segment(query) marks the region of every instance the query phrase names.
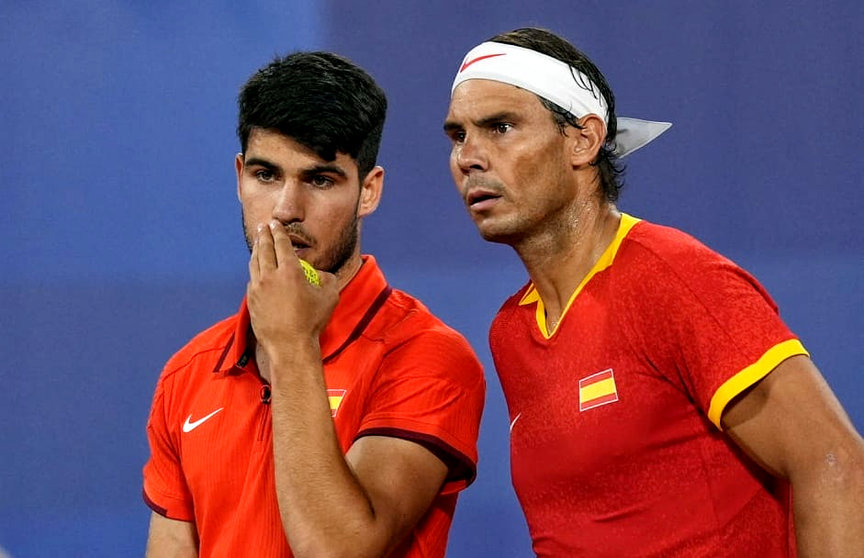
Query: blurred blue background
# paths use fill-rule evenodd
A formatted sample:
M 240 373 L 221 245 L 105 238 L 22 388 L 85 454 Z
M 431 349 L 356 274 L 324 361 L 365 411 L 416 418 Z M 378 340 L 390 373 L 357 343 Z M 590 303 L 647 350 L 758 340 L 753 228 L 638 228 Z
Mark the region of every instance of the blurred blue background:
M 462 497 L 452 530 L 448 557 L 531 555 L 527 531 L 509 482 L 506 410 L 487 347 L 487 327 L 500 303 L 526 280 L 519 261 L 508 248 L 483 243 L 465 213 L 447 171 L 448 144 L 441 130 L 453 73 L 467 49 L 496 33 L 525 25 L 549 27 L 588 52 L 615 89 L 620 114 L 675 122 L 658 142 L 630 157 L 621 208 L 636 216 L 682 228 L 748 268 L 772 292 L 788 324 L 799 334 L 858 427 L 864 427 L 864 286 L 864 246 L 859 220 L 862 213 L 864 45 L 864 4 L 853 1 L 548 1 L 411 2 L 382 0 L 369 4 L 345 0 L 217 2 L 29 2 L 5 0 L 0 5 L 0 101 L 2 217 L 0 224 L 0 355 L 5 363 L 0 372 L 0 546 L 12 556 L 137 556 L 143 553 L 150 510 L 142 503 L 140 470 L 148 455 L 144 426 L 155 382 L 165 360 L 197 331 L 236 310 L 244 290 L 247 252 L 242 238 L 233 169 L 236 92 L 249 75 L 275 55 L 296 49 L 332 49 L 363 65 L 388 92 L 391 107 L 379 162 L 387 169 L 384 202 L 364 226 L 364 251 L 374 253 L 394 285 L 417 296 L 470 339 L 487 368 L 489 393 L 481 434 L 479 479 Z

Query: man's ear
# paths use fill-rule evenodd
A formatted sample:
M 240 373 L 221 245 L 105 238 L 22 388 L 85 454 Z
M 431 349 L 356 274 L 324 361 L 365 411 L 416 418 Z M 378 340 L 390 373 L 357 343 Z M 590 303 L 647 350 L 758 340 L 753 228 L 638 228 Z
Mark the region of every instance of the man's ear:
M 378 206 L 381 198 L 383 187 L 385 170 L 380 166 L 375 166 L 366 176 L 363 180 L 360 190 L 360 195 L 358 203 L 358 217 L 364 217 L 374 212 Z
M 574 139 L 570 154 L 571 162 L 574 167 L 587 165 L 593 163 L 596 159 L 599 152 L 605 142 L 606 136 L 606 125 L 602 118 L 595 114 L 590 114 L 580 118 L 579 123 L 582 129 L 572 127 L 568 128 L 568 135 L 573 133 Z
M 235 166 L 237 185 L 237 195 L 239 201 L 240 199 L 242 204 L 241 191 L 241 178 L 244 165 L 244 157 L 243 153 L 238 153 L 235 158 Z

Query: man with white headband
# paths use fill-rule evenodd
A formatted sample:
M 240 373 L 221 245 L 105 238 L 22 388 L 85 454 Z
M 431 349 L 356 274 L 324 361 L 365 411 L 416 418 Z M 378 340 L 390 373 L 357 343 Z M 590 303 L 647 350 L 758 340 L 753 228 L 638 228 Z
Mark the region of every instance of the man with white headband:
M 458 67 L 444 128 L 452 143 L 450 169 L 471 217 L 485 240 L 512 245 L 528 271 L 531 280 L 503 304 L 490 329 L 490 347 L 509 408 L 512 480 L 530 528 L 534 551 L 541 556 L 795 556 L 864 556 L 864 443 L 800 342 L 779 318 L 775 303 L 753 277 L 683 232 L 644 221 L 617 211 L 621 167 L 617 159 L 640 148 L 666 130 L 671 124 L 616 117 L 614 95 L 602 74 L 590 60 L 565 40 L 545 30 L 529 28 L 501 34 L 471 50 Z

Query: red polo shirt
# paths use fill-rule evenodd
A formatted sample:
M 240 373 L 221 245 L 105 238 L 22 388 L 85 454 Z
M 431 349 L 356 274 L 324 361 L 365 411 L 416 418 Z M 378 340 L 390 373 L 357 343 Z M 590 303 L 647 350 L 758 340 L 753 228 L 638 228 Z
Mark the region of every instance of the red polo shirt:
M 431 314 L 419 301 L 400 291 L 389 288 L 373 257 L 364 255 L 364 266 L 340 294 L 340 301 L 320 339 L 331 411 L 340 447 L 344 454 L 356 439 L 365 435 L 388 435 L 412 440 L 430 449 L 451 467 L 448 479 L 434 503 L 406 541 L 401 556 L 444 556 L 449 528 L 458 492 L 472 482 L 476 468 L 476 442 L 486 387 L 481 367 L 466 340 Z M 244 300 L 238 313 L 201 333 L 169 360 L 157 385 L 147 429 L 152 456 L 144 468 L 144 497 L 151 509 L 169 518 L 194 522 L 199 535 L 201 556 L 291 556 L 277 506 L 273 469 L 271 417 L 268 388 L 259 375 L 247 341 L 249 314 Z
M 684 233 L 623 215 L 617 236 L 570 299 L 556 329 L 549 333 L 542 299 L 531 283 L 505 302 L 489 333 L 491 349 L 509 408 L 512 477 L 538 556 L 634 557 L 751 556 L 784 558 L 795 554 L 788 485 L 753 464 L 720 430 L 722 414 L 729 402 L 762 379 L 786 358 L 807 352 L 779 317 L 776 305 L 753 277 Z

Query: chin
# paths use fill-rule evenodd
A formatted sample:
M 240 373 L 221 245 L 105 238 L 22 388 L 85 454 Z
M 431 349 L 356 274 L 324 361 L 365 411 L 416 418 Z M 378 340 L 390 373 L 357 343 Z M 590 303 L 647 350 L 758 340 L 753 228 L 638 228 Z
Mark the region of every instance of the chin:
M 526 230 L 518 223 L 513 220 L 495 219 L 488 218 L 475 221 L 475 224 L 480 234 L 485 241 L 504 244 L 512 245 L 520 241 L 525 235 Z
M 490 228 L 478 227 L 481 236 L 485 241 L 506 244 L 512 244 L 514 235 L 508 233 L 504 231 L 497 230 Z

